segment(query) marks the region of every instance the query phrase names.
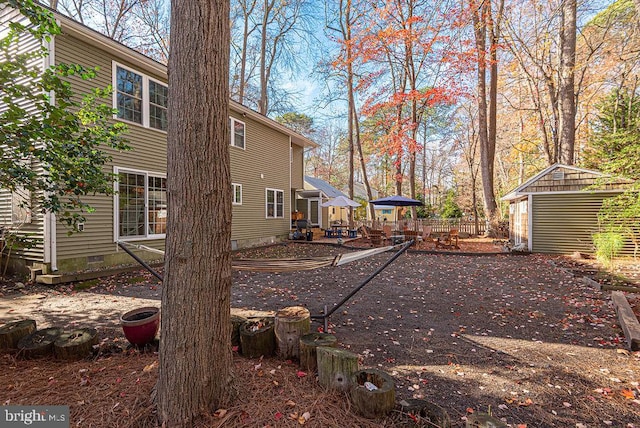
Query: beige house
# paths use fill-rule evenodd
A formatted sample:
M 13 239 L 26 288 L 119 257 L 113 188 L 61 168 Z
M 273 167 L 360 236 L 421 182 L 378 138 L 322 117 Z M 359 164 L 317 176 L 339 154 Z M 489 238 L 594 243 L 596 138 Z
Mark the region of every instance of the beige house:
M 620 194 L 629 182 L 623 179 L 602 181 L 607 175 L 600 172 L 561 164 L 554 164 L 534 176 L 501 199 L 509 202 L 509 237 L 513 243 L 533 252 L 546 253 L 569 254 L 577 251 L 587 253 L 593 253 L 592 234 L 598 231 L 597 215 L 604 199 Z
M 167 70 L 165 66 L 91 29 L 60 14 L 55 14 L 63 33 L 51 39 L 47 46 L 49 55 L 41 66 L 58 63 L 74 63 L 99 68 L 98 77 L 90 81 L 71 79 L 75 94 L 85 94 L 95 87 L 113 86 L 113 105 L 118 111 L 113 120 L 125 122 L 129 128 L 127 137 L 133 150 L 122 153 L 114 152 L 111 168 L 120 178 L 113 186 L 117 193 L 114 197 L 97 196 L 86 199 L 97 210 L 87 216 L 82 232 L 69 236 L 52 213 L 22 212 L 16 203 L 16 195 L 0 191 L 0 225 L 6 228 L 16 228 L 35 237 L 37 244 L 32 248 L 14 252 L 18 267 L 47 272 L 58 271 L 63 272 L 132 262 L 131 258 L 118 247 L 117 241 L 131 242 L 159 249 L 163 249 L 166 229 Z M 234 101 L 230 103 L 229 122 L 231 129 L 230 149 L 233 204 L 232 233 L 232 249 L 275 242 L 287 236 L 290 229 L 290 212 L 294 210 L 296 191 L 303 189 L 303 151 L 305 147 L 316 147 L 315 143 L 272 120 Z M 12 8 L 0 8 L 0 28 L 22 18 Z M 23 43 L 22 49 L 35 49 L 37 44 L 34 40 Z M 159 257 L 147 251 L 138 251 L 142 258 L 151 259 Z

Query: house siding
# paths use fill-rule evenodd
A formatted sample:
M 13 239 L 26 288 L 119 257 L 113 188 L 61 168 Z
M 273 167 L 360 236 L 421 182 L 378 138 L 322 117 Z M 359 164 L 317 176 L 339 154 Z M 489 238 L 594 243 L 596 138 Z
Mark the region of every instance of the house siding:
M 543 253 L 570 254 L 576 251 L 592 254 L 593 250 L 591 235 L 598 231 L 597 214 L 602 204 L 603 199 L 617 195 L 619 193 L 596 193 L 583 192 L 575 194 L 558 194 L 532 195 L 532 229 L 530 233 L 532 237 L 532 251 Z M 621 255 L 632 255 L 633 247 L 628 244 Z
M 292 145 L 291 168 L 291 187 L 294 189 L 304 189 L 304 151 L 302 147 L 296 145 Z
M 44 215 L 38 212 L 32 212 L 31 221 L 19 227 L 18 235 L 30 236 L 34 244 L 31 248 L 12 249 L 13 254 L 30 261 L 42 262 L 44 258 L 44 248 L 43 244 L 44 230 Z M 12 193 L 6 189 L 0 189 L 0 225 L 11 228 L 17 226 L 12 223 Z M 29 25 L 29 20 L 21 15 L 16 9 L 5 5 L 0 7 L 0 32 L 8 27 L 9 22 L 20 23 L 24 25 Z M 9 55 L 34 52 L 40 48 L 40 41 L 25 33 L 9 50 Z M 37 57 L 31 59 L 26 65 L 30 68 L 44 70 L 45 58 Z M 19 107 L 23 108 L 28 112 L 35 112 L 35 106 L 30 102 L 23 99 L 13 100 Z M 41 170 L 40 166 L 34 163 L 33 168 Z M 0 112 L 4 107 L 0 105 Z M 1 52 L 0 58 L 4 58 Z
M 290 208 L 291 194 L 289 162 L 290 156 L 289 136 L 247 117 L 244 117 L 236 112 L 231 110 L 231 116 L 245 123 L 245 149 L 230 146 L 231 182 L 243 185 L 243 198 L 242 205 L 233 205 L 232 216 L 232 245 L 239 247 L 248 246 L 251 242 L 258 243 L 269 243 L 288 235 L 290 228 Z M 283 218 L 266 218 L 266 188 L 282 190 L 284 195 Z
M 94 260 L 98 263 L 112 264 L 125 262 L 132 259 L 118 248 L 114 241 L 114 196 L 94 196 L 86 199 L 96 212 L 86 214 L 86 220 L 83 232 L 67 236 L 67 229 L 59 224 L 57 230 L 57 256 L 59 260 L 59 271 L 82 269 L 90 265 L 90 260 Z M 166 81 L 166 78 L 148 73 L 138 67 L 67 34 L 56 37 L 55 43 L 55 58 L 57 63 L 74 63 L 99 68 L 95 79 L 87 80 L 76 78 L 71 79 L 75 94 L 86 94 L 96 87 L 102 88 L 112 85 L 112 71 L 113 61 L 160 81 Z M 102 148 L 112 156 L 112 161 L 106 170 L 113 173 L 113 166 L 162 174 L 166 174 L 166 132 L 145 128 L 140 125 L 127 123 L 128 130 L 124 137 L 129 141 L 130 151 L 121 152 L 108 148 Z M 142 244 L 156 248 L 164 248 L 164 240 L 144 240 Z M 108 259 L 114 259 L 114 263 L 109 263 Z M 149 254 L 149 258 L 158 258 Z M 107 103 L 113 103 L 110 98 Z

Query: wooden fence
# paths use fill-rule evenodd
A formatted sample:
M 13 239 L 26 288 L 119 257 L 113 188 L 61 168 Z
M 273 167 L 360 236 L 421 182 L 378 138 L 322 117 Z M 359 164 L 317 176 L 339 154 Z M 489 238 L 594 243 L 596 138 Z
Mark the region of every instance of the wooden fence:
M 461 233 L 465 233 L 473 236 L 484 235 L 486 226 L 484 219 L 478 222 L 478 230 L 476 230 L 476 225 L 474 221 L 454 218 L 452 219 L 415 219 L 417 220 L 407 219 L 398 222 L 392 221 L 383 223 L 392 226 L 393 229 L 398 229 L 400 230 L 405 228 L 412 230 L 422 230 L 423 226 L 430 226 L 433 233 L 444 233 L 448 232 L 452 229 L 457 229 Z M 374 226 L 371 221 L 359 223 L 375 228 L 379 228 L 382 224 L 378 221 Z

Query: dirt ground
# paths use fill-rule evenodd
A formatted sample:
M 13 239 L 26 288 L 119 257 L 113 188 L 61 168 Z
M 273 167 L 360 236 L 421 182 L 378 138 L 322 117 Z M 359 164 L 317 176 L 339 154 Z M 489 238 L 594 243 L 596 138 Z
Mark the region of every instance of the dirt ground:
M 580 279 L 584 273 L 597 278 L 596 270 L 567 258 L 536 255 L 487 254 L 500 249 L 490 244 L 476 246 L 474 255 L 457 253 L 411 252 L 401 256 L 330 317 L 329 330 L 337 336 L 340 346 L 360 355 L 360 367 L 376 367 L 393 375 L 398 399 L 420 398 L 441 406 L 449 413 L 454 427 L 462 427 L 470 412 L 488 412 L 514 427 L 640 427 L 640 352 L 628 352 L 608 292 L 594 290 Z M 149 304 L 159 305 L 160 285 L 151 275 L 141 271 L 79 284 L 71 284 L 53 289 L 37 286 L 6 286 L 0 299 L 0 324 L 24 316 L 35 318 L 40 326 L 90 324 L 98 327 L 103 338 L 104 361 L 136 358 L 135 378 L 153 371 L 142 369 L 151 366 L 156 356 L 126 349 L 126 341 L 118 327 L 118 315 L 131 308 Z M 320 315 L 325 305 L 330 309 L 391 257 L 387 252 L 342 266 L 284 273 L 234 272 L 232 307 L 271 312 L 287 306 L 303 305 L 314 315 Z M 344 247 L 299 243 L 292 243 L 239 252 L 235 257 L 270 258 L 333 255 L 351 250 Z M 297 421 L 268 413 L 262 416 L 254 405 L 249 412 L 246 401 L 234 410 L 234 419 L 226 419 L 227 426 L 294 426 Z M 260 363 L 272 374 L 287 371 L 295 379 L 296 369 L 273 358 L 259 363 L 236 357 L 245 382 L 251 382 Z M 19 385 L 17 379 L 34 365 L 11 356 L 0 359 L 0 385 Z M 311 418 L 306 426 L 365 426 L 361 419 L 330 421 L 331 406 L 324 408 L 310 397 Z M 0 402 L 18 402 L 23 396 L 35 400 L 38 390 L 0 389 Z M 283 394 L 266 393 L 257 398 L 265 409 L 278 408 Z M 303 390 L 321 398 L 323 393 L 307 375 Z M 390 417 L 371 426 L 411 426 Z M 82 415 L 71 396 L 72 414 Z M 126 350 L 114 357 L 113 348 Z M 316 321 L 311 329 L 323 328 Z

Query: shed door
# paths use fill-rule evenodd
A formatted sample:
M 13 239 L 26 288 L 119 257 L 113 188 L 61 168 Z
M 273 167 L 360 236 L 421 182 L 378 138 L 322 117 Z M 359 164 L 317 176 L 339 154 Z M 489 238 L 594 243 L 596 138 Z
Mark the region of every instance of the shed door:
M 532 252 L 570 254 L 577 251 L 588 253 L 593 253 L 592 234 L 598 230 L 597 214 L 602 204 L 603 198 L 612 194 L 592 193 L 586 191 L 575 194 L 558 194 L 532 195 L 532 228 L 530 235 L 532 242 Z

